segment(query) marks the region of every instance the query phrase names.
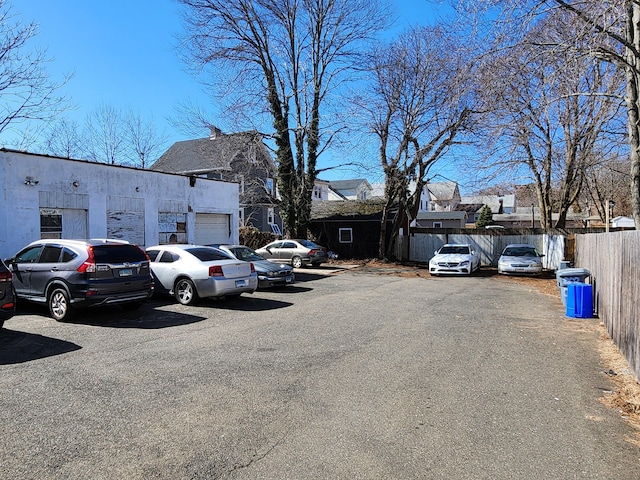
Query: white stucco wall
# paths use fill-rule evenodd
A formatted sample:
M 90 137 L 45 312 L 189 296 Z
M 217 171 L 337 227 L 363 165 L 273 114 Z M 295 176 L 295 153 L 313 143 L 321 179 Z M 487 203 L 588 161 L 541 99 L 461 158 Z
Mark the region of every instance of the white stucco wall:
M 40 238 L 40 208 L 71 208 L 87 211 L 87 238 L 105 238 L 107 234 L 107 214 L 108 204 L 135 205 L 143 210 L 140 214 L 144 220 L 144 242 L 141 246 L 157 245 L 159 236 L 158 214 L 169 206 L 174 210 L 186 214 L 187 232 L 187 241 L 193 242 L 195 233 L 195 218 L 197 213 L 212 213 L 229 215 L 231 228 L 228 243 L 238 243 L 239 190 L 238 184 L 198 178 L 192 187 L 189 178 L 184 176 L 84 161 L 58 158 L 0 149 L 0 258 L 7 258 L 32 241 Z M 34 185 L 24 184 L 30 177 Z

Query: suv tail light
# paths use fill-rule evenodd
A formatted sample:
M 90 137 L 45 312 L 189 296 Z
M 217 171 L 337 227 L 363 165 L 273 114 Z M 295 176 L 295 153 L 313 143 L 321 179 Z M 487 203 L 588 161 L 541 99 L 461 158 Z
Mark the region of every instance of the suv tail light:
M 222 267 L 219 265 L 209 266 L 209 276 L 212 277 L 222 277 L 223 275 Z
M 12 273 L 9 271 L 5 271 L 7 272 L 0 272 L 0 282 L 7 282 L 12 281 Z
M 251 269 L 251 273 L 255 273 L 256 270 L 255 269 L 254 263 L 252 262 L 250 262 Z
M 96 269 L 95 259 L 92 246 L 89 246 L 87 251 L 88 253 L 88 258 L 83 264 L 78 267 L 77 271 L 81 273 L 95 273 Z

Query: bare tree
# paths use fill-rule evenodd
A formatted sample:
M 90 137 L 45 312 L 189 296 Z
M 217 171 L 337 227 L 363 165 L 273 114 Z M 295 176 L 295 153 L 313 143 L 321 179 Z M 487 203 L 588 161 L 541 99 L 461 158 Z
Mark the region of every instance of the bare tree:
M 139 113 L 129 111 L 124 120 L 125 140 L 125 147 L 128 151 L 134 166 L 145 168 L 148 166 L 148 162 L 156 160 L 158 156 L 162 153 L 167 141 L 164 135 L 158 133 L 152 122 L 143 120 Z
M 87 152 L 89 159 L 104 163 L 115 164 L 119 163 L 123 160 L 124 146 L 124 124 L 122 112 L 113 107 L 103 103 L 87 116 L 83 136 L 86 142 Z
M 615 207 L 611 209 L 612 216 L 614 211 L 620 214 L 629 214 L 632 210 L 629 192 L 630 174 L 629 159 L 611 158 L 600 163 L 589 171 L 585 180 L 585 190 L 581 200 L 581 207 L 591 215 L 598 215 L 602 223 L 606 221 L 606 209 L 612 201 Z
M 622 99 L 619 89 L 621 79 L 616 69 L 584 54 L 584 47 L 576 39 L 573 19 L 567 16 L 554 15 L 537 24 L 518 46 L 497 53 L 484 69 L 485 100 L 494 122 L 489 140 L 497 143 L 504 142 L 508 149 L 499 160 L 492 162 L 491 166 L 514 172 L 528 172 L 536 187 L 537 198 L 541 213 L 542 228 L 552 228 L 552 212 L 559 211 L 559 217 L 555 227 L 564 228 L 569 208 L 578 200 L 588 169 L 608 154 L 608 150 L 619 146 L 620 135 L 611 135 L 617 126 Z M 554 203 L 554 188 L 558 194 L 558 201 Z
M 391 43 L 375 48 L 371 56 L 372 89 L 370 94 L 360 99 L 359 103 L 369 119 L 369 127 L 380 140 L 379 153 L 380 162 L 385 174 L 385 191 L 386 203 L 383 214 L 379 251 L 380 258 L 387 258 L 393 242 L 386 244 L 387 224 L 391 209 L 396 205 L 399 209 L 391 237 L 395 237 L 403 225 L 408 226 L 411 220 L 416 218 L 420 203 L 420 198 L 430 167 L 445 154 L 469 125 L 472 118 L 472 88 L 471 79 L 472 63 L 469 56 L 462 54 L 461 44 L 440 28 L 424 28 L 410 30 Z
M 80 131 L 77 122 L 63 118 L 53 123 L 46 133 L 44 149 L 49 154 L 66 158 L 81 158 L 84 153 Z
M 265 110 L 269 112 L 273 125 L 278 167 L 278 187 L 281 198 L 281 213 L 288 234 L 305 237 L 310 216 L 312 190 L 317 174 L 318 157 L 329 144 L 334 133 L 323 128 L 323 116 L 328 114 L 332 91 L 348 80 L 358 59 L 357 47 L 386 25 L 387 15 L 376 0 L 180 0 L 187 8 L 186 20 L 193 62 L 201 66 L 215 66 L 218 76 L 210 81 L 218 92 L 229 93 L 241 110 L 252 108 L 258 116 Z
M 29 23 L 24 25 L 16 21 L 8 2 L 4 0 L 0 0 L 0 133 L 4 132 L 10 127 L 15 127 L 19 124 L 28 121 L 49 121 L 62 111 L 68 108 L 67 100 L 57 93 L 66 82 L 66 78 L 60 83 L 51 82 L 44 68 L 49 60 L 43 51 L 27 51 L 28 42 L 37 35 L 35 23 Z
M 591 34 L 591 50 L 594 55 L 618 67 L 626 75 L 626 90 L 627 122 L 631 164 L 631 204 L 636 227 L 640 226 L 640 2 L 636 0 L 624 0 L 617 2 L 602 2 L 595 0 L 584 2 L 572 2 L 561 0 L 550 0 L 551 3 L 572 14 L 586 26 Z
M 640 225 L 640 2 L 636 0 L 622 0 L 613 2 L 596 0 L 582 0 L 578 1 L 564 0 L 505 0 L 501 1 L 487 0 L 482 2 L 456 2 L 463 6 L 473 3 L 476 10 L 479 4 L 493 8 L 499 5 L 504 9 L 497 16 L 494 8 L 491 12 L 491 17 L 499 19 L 499 37 L 503 40 L 502 45 L 517 43 L 517 38 L 539 19 L 561 14 L 569 14 L 575 19 L 576 30 L 573 40 L 582 43 L 582 51 L 591 55 L 595 58 L 612 64 L 624 75 L 626 88 L 624 98 L 626 104 L 628 143 L 630 151 L 630 192 L 633 215 L 636 225 Z

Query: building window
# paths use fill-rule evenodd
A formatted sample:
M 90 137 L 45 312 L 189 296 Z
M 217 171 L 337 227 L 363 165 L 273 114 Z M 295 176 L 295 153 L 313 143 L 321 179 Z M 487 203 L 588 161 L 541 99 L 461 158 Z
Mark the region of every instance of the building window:
M 275 223 L 275 215 L 274 208 L 271 207 L 267 209 L 267 223 L 271 224 Z
M 42 239 L 62 239 L 62 210 L 58 209 L 46 209 L 42 208 L 40 211 L 40 235 Z
M 442 222 L 433 222 L 433 228 L 442 228 L 443 226 Z
M 339 231 L 339 243 L 353 243 L 353 241 L 352 228 L 340 228 Z
M 275 195 L 275 184 L 273 178 L 266 178 L 265 183 L 266 188 L 268 193 L 271 195 Z

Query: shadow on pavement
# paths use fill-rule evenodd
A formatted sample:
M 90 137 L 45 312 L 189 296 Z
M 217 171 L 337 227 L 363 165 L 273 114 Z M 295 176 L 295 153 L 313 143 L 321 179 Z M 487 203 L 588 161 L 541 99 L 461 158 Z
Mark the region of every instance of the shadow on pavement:
M 79 310 L 74 317 L 65 323 L 79 324 L 102 327 L 117 328 L 150 329 L 159 329 L 191 324 L 199 322 L 207 319 L 207 317 L 179 312 L 166 311 L 153 308 L 153 305 L 145 304 L 139 310 L 131 311 L 127 311 L 119 307 L 102 307 L 99 309 L 93 309 Z
M 304 287 L 296 283 L 296 284 L 283 287 L 277 287 L 266 289 L 260 289 L 259 292 L 262 293 L 267 294 L 270 292 L 276 292 L 280 294 L 284 293 L 289 294 L 304 293 L 308 292 L 313 291 L 313 288 L 308 287 Z
M 5 329 L 0 329 L 0 365 L 4 365 L 21 363 L 67 353 L 78 350 L 82 348 L 74 343 L 31 333 Z
M 309 282 L 319 280 L 327 277 L 330 273 L 334 273 L 336 270 L 327 270 L 327 274 L 323 274 L 314 272 L 306 272 L 303 270 L 296 270 L 295 277 L 296 283 L 301 282 Z
M 227 310 L 246 311 L 263 311 L 274 310 L 289 307 L 293 303 L 257 297 L 254 297 L 249 294 L 244 294 L 237 298 L 230 298 L 221 300 L 209 299 L 203 299 L 198 302 L 197 306 Z

